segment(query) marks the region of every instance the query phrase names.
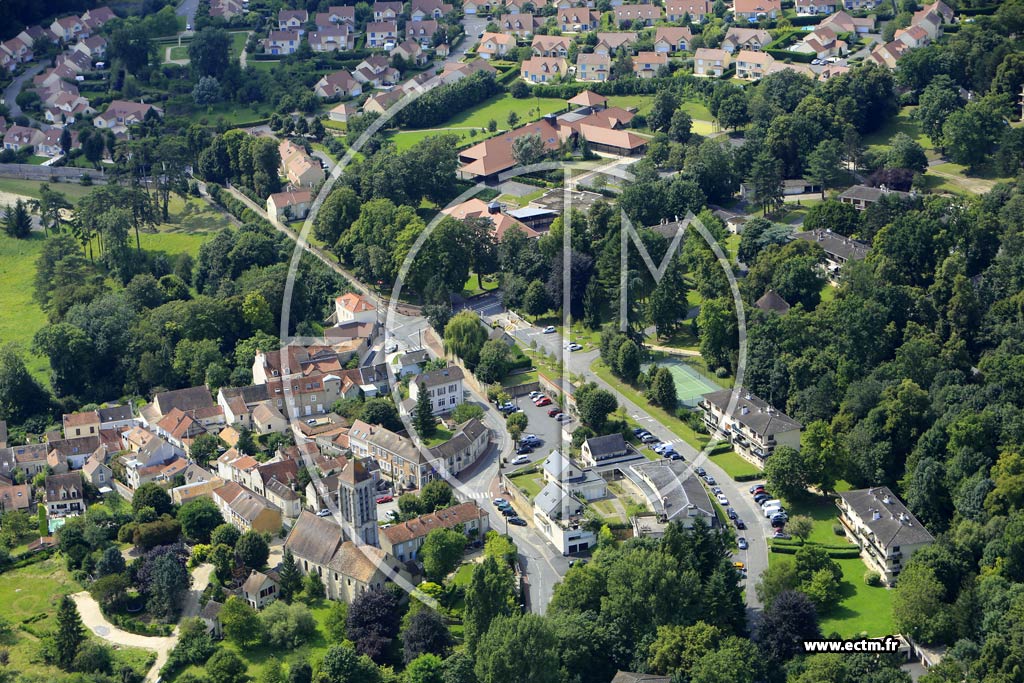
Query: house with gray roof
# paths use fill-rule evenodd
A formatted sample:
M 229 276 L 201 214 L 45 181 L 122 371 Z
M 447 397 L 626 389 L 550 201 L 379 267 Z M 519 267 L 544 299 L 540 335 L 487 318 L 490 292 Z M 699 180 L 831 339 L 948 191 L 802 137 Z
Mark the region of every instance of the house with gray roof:
M 584 552 L 596 544 L 596 534 L 582 526 L 583 504 L 557 481 L 549 481 L 533 501 L 534 520 L 538 528 L 548 541 L 564 555 Z
M 895 583 L 900 572 L 914 552 L 932 543 L 935 538 L 907 507 L 885 486 L 841 492 L 836 502 L 839 512 L 839 520 L 848 539 L 857 544 L 861 550 L 861 555 L 868 567 L 879 573 L 884 584 L 890 586 Z
M 592 437 L 586 440 L 581 447 L 581 457 L 585 465 L 592 466 L 607 464 L 625 459 L 635 458 L 636 454 L 629 449 L 621 433 L 615 433 L 603 436 Z
M 691 464 L 681 460 L 664 459 L 657 461 L 644 461 L 629 466 L 627 476 L 636 483 L 638 479 L 643 485 L 638 487 L 644 492 L 654 513 L 654 517 L 639 517 L 634 519 L 633 526 L 637 535 L 659 537 L 668 523 L 677 522 L 688 528 L 699 518 L 704 520 L 711 528 L 719 525 L 718 519 L 706 489 L 693 473 Z
M 429 463 L 435 470 L 457 475 L 465 468 L 475 463 L 480 456 L 485 453 L 491 441 L 491 431 L 478 419 L 474 418 L 461 425 L 456 433 L 447 441 L 429 449 Z
M 590 501 L 608 497 L 607 486 L 603 477 L 592 469 L 580 467 L 568 457 L 557 451 L 552 451 L 543 463 L 542 472 L 543 480 L 547 483 L 558 483 L 572 495 Z
M 758 309 L 767 313 L 777 313 L 781 315 L 787 314 L 791 307 L 787 301 L 773 289 L 769 289 L 754 303 Z
M 734 397 L 734 390 L 728 389 L 704 394 L 699 404 L 706 427 L 713 436 L 730 441 L 737 454 L 759 467 L 763 468 L 764 462 L 780 444 L 799 450 L 802 425 L 765 401 L 741 388 L 735 395 L 735 406 L 729 406 Z
M 810 231 L 800 232 L 793 235 L 794 239 L 804 240 L 819 245 L 825 253 L 825 261 L 824 266 L 827 274 L 831 280 L 835 280 L 844 266 L 849 262 L 862 260 L 867 257 L 871 247 L 868 243 L 844 236 L 827 229 L 818 229 Z
M 871 187 L 863 185 L 854 185 L 849 188 L 840 194 L 838 198 L 840 202 L 852 205 L 859 210 L 864 210 L 869 206 L 880 201 L 884 196 L 894 196 L 904 199 L 912 197 L 911 193 L 904 192 L 890 189 L 885 186 L 877 187 Z
M 421 385 L 428 394 L 434 415 L 439 415 L 451 412 L 463 401 L 463 386 L 464 374 L 461 368 L 457 366 L 451 366 L 416 375 L 410 381 L 409 388 L 410 400 L 417 401 Z

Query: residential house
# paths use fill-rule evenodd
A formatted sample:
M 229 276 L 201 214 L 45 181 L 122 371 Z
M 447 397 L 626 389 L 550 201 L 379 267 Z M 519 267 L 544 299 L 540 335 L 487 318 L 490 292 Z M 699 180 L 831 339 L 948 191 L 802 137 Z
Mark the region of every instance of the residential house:
M 130 126 L 140 124 L 151 112 L 162 117 L 162 111 L 150 104 L 120 100 L 112 100 L 104 112 L 96 116 L 93 120 L 95 127 L 111 130 L 116 134 L 125 132 Z
M 276 534 L 282 528 L 282 510 L 262 496 L 235 482 L 227 482 L 212 492 L 212 496 L 225 520 L 243 532 L 253 530 L 263 533 Z
M 246 9 L 239 0 L 210 0 L 210 8 L 209 13 L 212 18 L 222 18 L 227 21 L 236 16 L 239 16 L 245 13 Z
M 565 59 L 548 57 L 533 57 L 522 62 L 520 75 L 524 80 L 534 83 L 549 83 L 559 81 L 567 72 L 567 64 Z
M 281 9 L 278 14 L 278 30 L 283 32 L 288 31 L 292 31 L 296 32 L 300 35 L 304 35 L 304 28 L 309 19 L 307 10 L 295 10 Z
M 24 473 L 25 479 L 29 480 L 39 473 L 46 471 L 48 454 L 51 449 L 48 444 L 41 444 L 37 443 L 18 446 L 12 446 L 0 450 L 0 475 L 12 479 L 15 471 L 19 470 Z
M 286 539 L 285 546 L 295 557 L 297 566 L 304 575 L 317 574 L 324 586 L 327 598 L 350 603 L 358 596 L 369 590 L 383 590 L 388 583 L 400 578 L 408 583 L 412 579 L 399 560 L 378 548 L 363 545 L 358 547 L 345 539 L 342 529 L 333 519 L 318 517 L 311 512 L 303 511 Z
M 634 535 L 641 536 L 659 537 L 663 534 L 668 524 L 673 522 L 681 524 L 685 528 L 691 528 L 699 518 L 710 528 L 717 528 L 720 524 L 707 490 L 699 479 L 693 475 L 691 463 L 681 460 L 661 459 L 654 461 L 640 460 L 628 466 L 633 478 L 639 478 L 646 484 L 645 493 L 648 504 L 654 512 L 654 516 L 642 516 L 633 519 Z
M 314 86 L 314 91 L 320 98 L 342 98 L 357 97 L 362 94 L 362 85 L 346 70 L 341 70 L 324 75 Z
M 610 73 L 612 61 L 610 56 L 593 53 L 584 53 L 580 52 L 577 57 L 577 62 L 576 79 L 582 81 L 604 82 L 610 79 Z
M 29 484 L 22 484 L 18 485 L 0 485 L 0 513 L 16 511 L 29 513 L 34 512 L 34 505 L 31 492 L 31 488 Z
M 626 31 L 628 32 L 600 32 L 596 33 L 598 41 L 594 48 L 594 53 L 611 56 L 621 47 L 628 50 L 633 44 L 637 42 L 638 36 L 637 32 Z
M 694 59 L 694 75 L 702 77 L 720 77 L 724 74 L 725 70 L 729 68 L 731 59 L 729 53 L 722 49 L 699 48 L 695 50 Z
M 278 30 L 276 31 L 270 31 L 267 39 L 264 43 L 264 53 L 270 55 L 286 55 L 295 53 L 301 44 L 301 32 L 294 30 Z
M 383 551 L 403 562 L 418 560 L 418 552 L 430 531 L 437 529 L 457 529 L 470 539 L 483 539 L 489 529 L 489 514 L 474 502 L 470 501 L 392 525 L 380 531 L 380 546 Z
M 398 41 L 398 30 L 397 23 L 392 20 L 387 21 L 376 21 L 368 23 L 366 29 L 366 47 L 373 49 L 387 49 L 394 46 Z
M 341 103 L 329 110 L 328 115 L 329 120 L 344 123 L 354 116 L 358 115 L 358 109 L 355 105 L 345 102 L 347 103 Z
M 461 220 L 468 218 L 487 218 L 493 226 L 494 238 L 498 243 L 507 231 L 513 229 L 519 229 L 529 238 L 538 238 L 540 234 L 512 216 L 508 213 L 504 212 L 500 203 L 493 201 L 488 203 L 478 198 L 474 198 L 455 206 L 444 209 L 443 213 Z M 488 156 L 484 158 L 488 162 L 492 160 L 492 156 Z
M 270 380 L 267 384 L 268 393 L 282 413 L 294 419 L 327 413 L 332 405 L 342 397 L 341 391 L 343 383 L 341 376 L 334 374 L 312 374 L 305 376 Z
M 751 23 L 761 21 L 767 19 L 773 20 L 782 16 L 781 0 L 734 0 L 734 4 L 733 8 L 736 21 L 746 20 Z
M 871 52 L 869 57 L 873 62 L 891 69 L 895 69 L 898 61 L 905 53 L 911 49 L 907 44 L 901 40 L 894 40 L 887 43 L 876 46 Z
M 408 39 L 395 47 L 390 53 L 391 59 L 398 58 L 402 59 L 405 63 L 420 66 L 426 64 L 428 57 L 419 43 L 412 39 Z
M 784 316 L 791 308 L 790 304 L 775 290 L 770 288 L 755 303 L 755 307 L 766 313 L 777 313 Z
M 498 23 L 499 28 L 502 33 L 524 39 L 531 37 L 536 27 L 540 22 L 531 14 L 519 13 L 521 14 L 506 14 L 502 15 Z
M 335 311 L 338 323 L 342 324 L 352 322 L 373 322 L 377 320 L 377 310 L 373 303 L 364 295 L 350 292 L 335 298 Z
M 840 202 L 850 204 L 855 208 L 862 211 L 872 204 L 879 202 L 883 197 L 890 196 L 898 197 L 901 199 L 906 199 L 912 196 L 908 193 L 889 189 L 885 186 L 877 187 L 871 187 L 863 185 L 854 185 L 842 192 L 838 198 Z
M 272 402 L 268 401 L 259 404 L 253 409 L 252 414 L 253 431 L 260 435 L 275 433 L 284 433 L 288 430 L 289 424 L 288 420 Z
M 711 0 L 666 0 L 665 4 L 667 21 L 674 23 L 682 23 L 687 20 L 691 23 L 699 23 L 703 22 L 704 18 L 712 13 L 712 4 Z
M 795 0 L 795 6 L 798 14 L 805 15 L 832 14 L 837 10 L 838 4 L 835 0 Z
M 13 125 L 8 128 L 3 140 L 5 150 L 18 151 L 24 148 L 33 148 L 44 139 L 44 135 L 41 131 L 37 129 L 19 125 Z
M 552 451 L 544 461 L 542 469 L 542 478 L 545 483 L 556 483 L 572 495 L 588 501 L 598 500 L 608 496 L 607 484 L 602 476 L 590 467 L 581 468 L 568 457 L 563 455 L 558 451 Z
M 430 398 L 433 414 L 438 415 L 449 413 L 464 401 L 464 390 L 463 386 L 464 374 L 461 368 L 457 366 L 450 366 L 417 375 L 410 380 L 409 393 L 411 401 L 417 401 L 419 397 L 419 392 L 425 390 Z
M 309 33 L 308 40 L 311 50 L 317 52 L 345 51 L 351 48 L 354 41 L 352 40 L 349 27 L 344 25 L 337 25 L 333 27 L 320 29 Z
M 410 21 L 414 23 L 426 20 L 440 20 L 446 15 L 451 13 L 454 9 L 453 5 L 449 3 L 445 3 L 440 0 L 413 0 L 410 7 Z
M 104 457 L 98 457 L 94 456 L 89 458 L 82 469 L 82 475 L 88 482 L 101 491 L 105 488 L 112 488 L 113 480 L 113 476 L 112 469 L 105 464 Z
M 731 54 L 739 50 L 756 51 L 760 51 L 773 40 L 767 30 L 751 28 L 731 27 L 727 31 L 720 48 Z
M 84 26 L 90 31 L 94 31 L 118 16 L 107 6 L 102 6 L 90 10 L 86 10 L 81 16 L 81 20 Z
M 208 634 L 213 638 L 220 639 L 223 635 L 223 627 L 219 617 L 221 609 L 223 608 L 223 603 L 210 599 L 202 608 L 199 613 L 198 618 L 202 620 Z M 228 0 L 220 0 L 223 2 Z M 217 0 L 212 1 L 217 3 Z
M 584 464 L 592 467 L 626 457 L 630 452 L 624 439 L 620 433 L 586 439 L 581 447 L 581 458 Z
M 514 14 L 518 14 L 523 13 L 526 2 L 523 0 L 504 0 L 504 7 L 505 13 Z
M 357 419 L 349 430 L 349 445 L 351 450 L 357 457 L 374 459 L 379 466 L 382 476 L 393 482 L 396 488 L 419 489 L 435 477 L 423 454 L 414 446 L 411 440 L 388 430 L 381 426 L 370 425 Z
M 274 219 L 280 222 L 304 219 L 308 213 L 313 200 L 310 190 L 298 190 L 277 193 L 270 195 L 267 200 L 267 212 Z
M 704 394 L 699 404 L 706 426 L 711 434 L 725 438 L 731 442 L 736 453 L 753 464 L 763 468 L 764 462 L 774 451 L 778 444 L 800 450 L 800 435 L 804 426 L 748 391 L 737 396 L 734 408 L 729 412 L 733 391 L 728 389 Z
M 440 75 L 440 77 L 445 84 L 457 82 L 473 74 L 482 71 L 496 76 L 497 70 L 485 60 L 478 58 L 468 62 L 446 62 Z
M 516 41 L 515 36 L 503 33 L 499 33 L 485 32 L 480 39 L 477 49 L 478 56 L 487 60 L 504 58 L 508 53 L 516 48 Z
M 240 596 L 250 607 L 256 610 L 261 610 L 277 598 L 279 590 L 278 578 L 275 572 L 264 573 L 253 570 L 240 589 Z
M 659 26 L 656 30 L 654 40 L 654 51 L 658 53 L 669 53 L 687 51 L 692 40 L 692 34 L 689 27 L 681 27 Z
M 354 27 L 356 23 L 354 6 L 329 6 L 327 12 L 331 22 L 339 24 L 345 24 Z
M 643 51 L 632 57 L 633 69 L 634 74 L 641 78 L 653 78 L 658 75 L 661 70 L 668 67 L 668 56 L 664 53 Z
M 163 439 L 151 431 L 140 426 L 136 426 L 121 434 L 123 450 L 127 451 L 145 464 L 169 461 L 177 455 L 176 449 Z
M 580 500 L 567 491 L 558 481 L 549 481 L 533 501 L 534 521 L 538 529 L 552 545 L 564 555 L 584 552 L 596 544 L 596 537 L 593 531 L 587 529 L 583 523 L 583 506 Z
M 888 586 L 894 585 L 902 569 L 915 552 L 929 545 L 934 541 L 934 537 L 907 507 L 885 486 L 841 492 L 836 503 L 839 510 L 839 520 L 848 539 L 857 544 L 861 550 L 861 556 L 868 568 L 879 573 L 883 583 Z
M 616 25 L 626 28 L 633 28 L 638 21 L 642 23 L 646 26 L 651 26 L 653 23 L 661 18 L 661 7 L 654 4 L 624 4 L 613 8 L 613 12 Z
M 425 350 L 417 350 L 402 354 L 396 355 L 391 363 L 395 369 L 395 373 L 399 378 L 419 374 L 422 370 L 425 363 L 430 360 L 430 354 Z
M 69 44 L 73 42 L 85 31 L 85 27 L 79 17 L 73 16 L 68 16 L 53 21 L 49 28 L 50 30 L 59 40 Z
M 758 80 L 762 78 L 766 75 L 766 69 L 775 62 L 774 58 L 766 52 L 760 52 L 742 50 L 735 56 L 736 74 L 736 78 L 744 80 Z
M 434 469 L 450 475 L 457 475 L 464 469 L 475 463 L 491 444 L 491 432 L 479 419 L 472 419 L 459 426 L 455 434 L 447 441 L 429 449 L 430 463 Z
M 66 439 L 81 437 L 86 436 L 98 435 L 100 428 L 100 417 L 97 410 L 74 413 L 64 414 L 62 418 L 63 434 Z
M 660 676 L 652 674 L 645 674 L 618 670 L 610 683 L 671 683 L 671 677 L 665 676 Z
M 818 24 L 818 27 L 829 27 L 834 29 L 838 33 L 851 33 L 864 34 L 874 31 L 876 23 L 876 19 L 874 15 L 866 17 L 853 17 L 843 10 L 841 10 L 825 18 L 822 22 Z
M 45 501 L 48 517 L 51 519 L 69 516 L 76 516 L 84 512 L 85 508 L 83 480 L 81 474 L 76 471 L 59 474 L 54 474 L 46 476 L 44 485 Z
M 402 13 L 402 2 L 394 1 L 381 1 L 379 0 L 373 3 L 372 8 L 374 21 L 380 22 L 383 21 L 392 21 L 397 20 L 398 16 Z
M 824 59 L 844 53 L 847 49 L 847 43 L 839 39 L 835 30 L 829 26 L 822 27 L 818 26 L 790 49 L 796 52 L 813 55 L 819 59 Z
M 281 165 L 289 182 L 293 186 L 297 188 L 312 188 L 317 186 L 325 180 L 325 172 L 319 160 L 313 157 L 302 147 L 288 140 L 283 140 L 278 147 L 281 160 Z
M 40 156 L 51 158 L 60 157 L 63 153 L 63 149 L 61 144 L 62 128 L 55 127 L 45 131 L 43 139 L 35 148 L 35 153 Z M 77 131 L 71 131 L 72 141 L 69 149 L 73 149 L 77 147 Z
M 826 81 L 833 77 L 847 73 L 850 71 L 850 67 L 846 65 L 834 64 L 827 64 L 818 74 L 819 80 Z
M 556 16 L 556 25 L 563 33 L 570 32 L 584 32 L 596 30 L 600 24 L 600 13 L 594 10 L 583 7 L 570 7 L 572 8 L 558 9 Z
M 817 230 L 795 233 L 794 238 L 818 244 L 825 253 L 825 263 L 823 264 L 830 279 L 836 280 L 841 270 L 848 262 L 863 260 L 871 250 L 868 243 L 853 239 L 825 229 L 815 229 Z
M 534 56 L 543 57 L 558 57 L 567 58 L 571 41 L 569 37 L 563 36 L 535 35 L 532 40 L 531 46 L 533 51 Z
M 416 41 L 424 48 L 430 48 L 433 44 L 434 37 L 438 32 L 440 27 L 438 21 L 431 19 L 407 23 L 405 28 L 407 39 Z M 443 46 L 438 46 L 435 50 L 438 57 L 447 56 L 441 54 Z
M 471 16 L 479 14 L 485 14 L 490 13 L 492 5 L 488 0 L 466 0 L 463 4 L 463 13 Z
M 882 0 L 844 0 L 844 7 L 848 10 L 868 10 L 876 8 L 881 4 Z
M 207 431 L 202 422 L 191 414 L 185 412 L 175 407 L 154 426 L 156 433 L 166 439 L 175 447 L 184 451 L 195 437 Z

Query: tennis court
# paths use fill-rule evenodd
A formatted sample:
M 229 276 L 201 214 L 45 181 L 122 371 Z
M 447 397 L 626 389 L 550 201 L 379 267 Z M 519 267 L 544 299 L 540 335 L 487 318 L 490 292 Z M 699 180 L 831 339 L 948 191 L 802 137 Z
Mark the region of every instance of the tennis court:
M 659 366 L 668 368 L 672 375 L 675 382 L 679 404 L 688 407 L 695 407 L 703 394 L 723 389 L 703 376 L 699 372 L 680 361 L 666 360 L 658 363 Z

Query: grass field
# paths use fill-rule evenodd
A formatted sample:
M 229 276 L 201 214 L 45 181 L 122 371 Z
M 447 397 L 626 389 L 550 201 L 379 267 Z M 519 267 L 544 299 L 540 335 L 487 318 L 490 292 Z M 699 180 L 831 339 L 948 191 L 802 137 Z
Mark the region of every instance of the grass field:
M 459 138 L 458 146 L 479 142 L 487 139 L 491 135 L 480 133 L 479 129 L 475 128 L 463 127 L 465 128 L 455 128 L 424 130 L 398 131 L 388 134 L 388 138 L 395 146 L 398 151 L 403 151 L 430 137 L 445 135 L 453 135 Z M 470 134 L 475 131 L 475 135 Z
M 142 247 L 147 250 L 163 251 L 169 254 L 188 253 L 196 257 L 202 243 L 221 229 L 230 225 L 230 219 L 203 199 L 190 198 L 186 201 L 173 194 L 169 203 L 170 216 L 168 222 L 158 225 L 156 233 L 142 233 L 141 238 Z
M 446 128 L 455 127 L 486 128 L 490 120 L 496 121 L 499 129 L 508 129 L 508 115 L 514 111 L 518 115 L 520 123 L 535 120 L 547 114 L 564 110 L 566 106 L 562 100 L 548 98 L 516 99 L 507 93 L 503 93 L 456 115 L 446 122 Z
M 0 192 L 7 192 L 36 198 L 40 197 L 40 187 L 44 184 L 48 184 L 52 190 L 59 192 L 65 196 L 70 203 L 75 203 L 90 192 L 92 188 L 78 184 L 62 183 L 47 183 L 42 181 L 2 178 L 0 182 Z
M 237 61 L 245 47 L 248 36 L 246 32 L 243 31 L 239 32 L 233 32 L 230 34 L 231 38 L 231 44 L 229 47 L 229 58 L 233 61 Z
M 48 322 L 45 315 L 33 297 L 33 283 L 35 275 L 35 263 L 42 249 L 44 239 L 42 234 L 35 233 L 27 240 L 17 240 L 0 232 L 0 309 L 3 313 L 0 317 L 0 343 L 14 342 L 20 346 L 28 369 L 38 379 L 48 382 L 49 364 L 47 359 L 29 352 L 32 347 L 32 336 Z
M 689 113 L 693 120 L 693 132 L 702 135 L 707 135 L 715 131 L 713 122 L 714 118 L 705 105 L 697 101 L 689 100 L 683 103 L 682 108 Z M 654 100 L 654 95 L 623 95 L 608 97 L 608 106 L 620 107 L 625 109 L 636 108 L 638 114 L 646 115 L 651 110 Z
M 178 46 L 176 45 L 171 47 L 169 57 L 174 60 L 182 60 L 189 59 L 188 46 L 184 45 Z
M 519 489 L 524 491 L 531 501 L 539 494 L 543 486 L 543 482 L 542 475 L 534 471 L 530 470 L 523 473 L 510 476 L 509 478 L 513 484 Z
M 452 435 L 452 432 L 440 426 L 437 426 L 434 436 L 428 439 L 423 439 L 423 443 L 427 448 L 431 448 L 447 441 L 451 439 Z
M 728 475 L 734 479 L 741 476 L 748 476 L 761 474 L 760 470 L 737 454 L 728 443 L 722 443 L 713 450 L 710 455 L 711 461 L 723 469 Z
M 881 151 L 889 149 L 889 144 L 893 136 L 899 133 L 904 133 L 919 143 L 929 155 L 929 159 L 939 156 L 934 151 L 934 146 L 930 138 L 923 133 L 919 124 L 911 117 L 916 107 L 908 106 L 901 109 L 897 116 L 892 118 L 882 127 L 876 131 L 864 136 L 862 142 L 868 149 Z

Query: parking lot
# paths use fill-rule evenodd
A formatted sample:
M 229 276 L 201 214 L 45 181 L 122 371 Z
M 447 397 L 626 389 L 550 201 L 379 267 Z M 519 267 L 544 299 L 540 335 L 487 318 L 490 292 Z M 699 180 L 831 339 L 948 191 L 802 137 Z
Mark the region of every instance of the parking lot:
M 512 472 L 522 470 L 537 462 L 542 462 L 552 450 L 561 449 L 562 439 L 562 426 L 546 413 L 556 405 L 540 407 L 535 406 L 528 396 L 523 396 L 514 401 L 526 415 L 528 419 L 528 424 L 524 433 L 534 434 L 541 439 L 542 445 L 529 454 L 530 464 L 526 464 L 508 468 Z

